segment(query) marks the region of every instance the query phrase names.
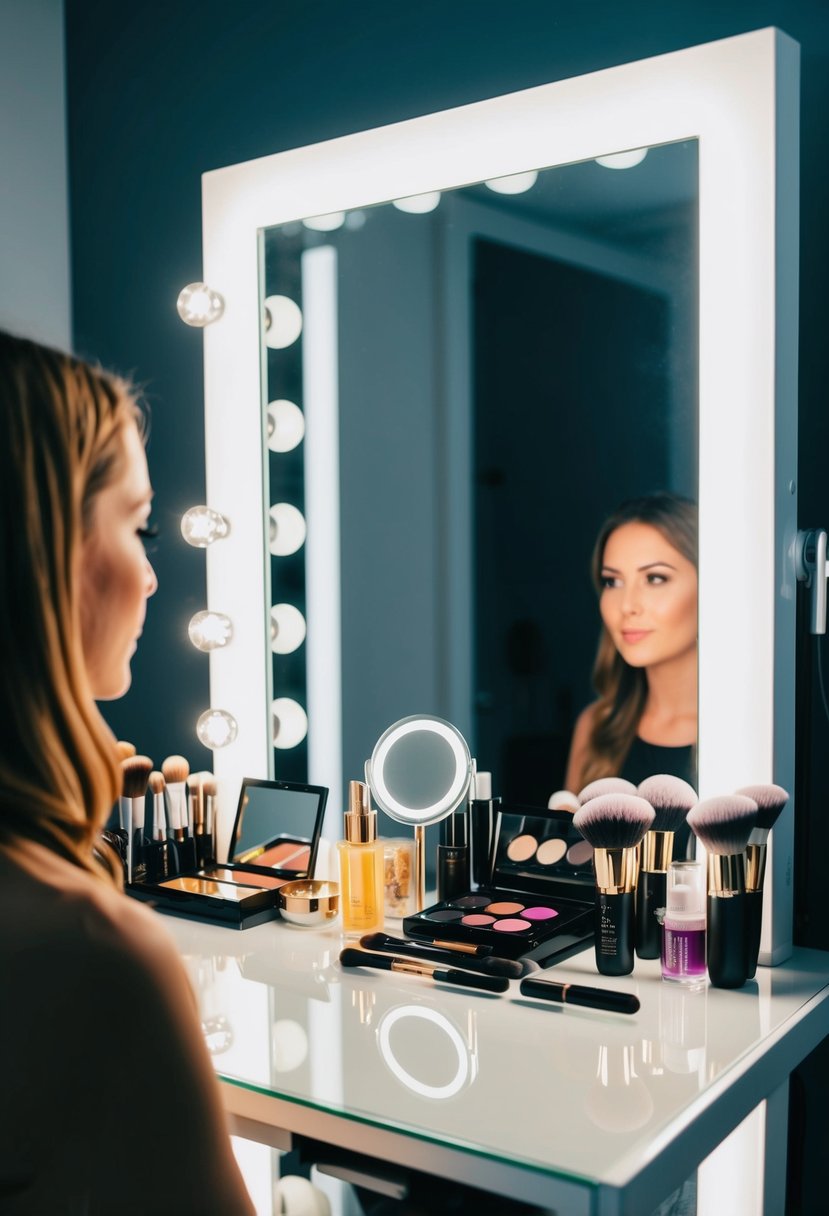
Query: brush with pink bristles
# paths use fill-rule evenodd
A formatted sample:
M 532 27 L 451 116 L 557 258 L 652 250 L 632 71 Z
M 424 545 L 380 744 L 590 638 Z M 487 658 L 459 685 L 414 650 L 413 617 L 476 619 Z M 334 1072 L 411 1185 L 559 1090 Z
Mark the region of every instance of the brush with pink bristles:
M 709 980 L 714 987 L 739 988 L 748 980 L 748 944 L 745 899 L 745 849 L 757 819 L 758 807 L 754 800 L 743 795 L 714 797 L 700 802 L 689 812 L 687 822 L 706 850 L 708 879 L 707 914 L 707 961 Z
M 596 935 L 595 948 L 597 969 L 602 974 L 615 976 L 629 974 L 633 968 L 634 918 L 634 891 L 637 879 L 637 846 L 653 823 L 655 811 L 646 800 L 638 796 L 625 793 L 608 793 L 588 800 L 574 815 L 573 824 L 594 848 L 594 867 L 596 882 Z
M 673 858 L 675 834 L 685 825 L 688 813 L 697 801 L 696 791 L 685 780 L 666 774 L 649 777 L 638 786 L 638 793 L 652 805 L 655 815 L 653 824 L 644 837 L 640 850 L 640 864 L 636 896 L 636 952 L 639 958 L 654 959 L 660 957 L 661 931 L 656 915 L 657 909 L 666 907 L 667 885 L 667 872 Z
M 604 777 L 589 783 L 578 792 L 578 802 L 581 807 L 594 798 L 610 794 L 616 794 L 637 795 L 637 788 L 635 784 L 620 777 Z
M 782 787 L 772 784 L 756 784 L 738 789 L 737 794 L 749 797 L 757 804 L 758 810 L 757 820 L 749 838 L 746 850 L 746 899 L 749 951 L 749 979 L 755 975 L 759 955 L 762 926 L 763 894 L 768 841 L 771 830 L 788 802 L 789 795 Z

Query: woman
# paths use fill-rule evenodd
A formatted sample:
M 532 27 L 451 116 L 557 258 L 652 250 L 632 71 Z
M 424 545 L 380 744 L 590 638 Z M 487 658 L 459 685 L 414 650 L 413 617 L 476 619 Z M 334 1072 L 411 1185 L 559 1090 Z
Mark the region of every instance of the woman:
M 599 534 L 591 561 L 603 625 L 592 680 L 600 697 L 580 714 L 575 726 L 564 784 L 575 792 L 601 776 L 621 776 L 636 783 L 656 773 L 670 773 L 696 785 L 697 691 L 697 508 L 690 500 L 665 493 L 627 500 L 607 519 Z
M 128 384 L 64 354 L 0 333 L 0 565 L 6 584 L 0 600 L 0 1002 L 0 1209 L 5 1213 L 161 1213 L 250 1214 L 253 1210 L 232 1154 L 189 980 L 158 917 L 122 894 L 117 861 L 98 837 L 121 786 L 114 741 L 94 702 L 122 695 L 130 684 L 130 661 L 157 581 L 143 549 L 152 499 L 135 397 Z

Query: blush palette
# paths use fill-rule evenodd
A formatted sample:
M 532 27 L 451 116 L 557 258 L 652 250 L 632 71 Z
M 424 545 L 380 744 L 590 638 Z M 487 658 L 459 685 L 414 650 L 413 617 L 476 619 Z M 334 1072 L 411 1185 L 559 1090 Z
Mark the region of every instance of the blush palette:
M 529 958 L 545 964 L 557 961 L 588 943 L 592 939 L 594 913 L 592 850 L 573 826 L 571 813 L 511 805 L 502 807 L 497 819 L 487 884 L 451 900 L 445 900 L 405 919 L 403 927 L 406 935 L 414 939 L 441 940 L 491 946 L 494 954 L 506 958 Z

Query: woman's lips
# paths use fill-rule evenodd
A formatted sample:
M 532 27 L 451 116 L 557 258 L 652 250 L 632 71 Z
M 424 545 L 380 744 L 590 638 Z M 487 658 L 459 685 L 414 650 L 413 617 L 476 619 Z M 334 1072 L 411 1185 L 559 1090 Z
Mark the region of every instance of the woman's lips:
M 622 639 L 628 644 L 636 644 L 650 634 L 651 630 L 622 630 Z

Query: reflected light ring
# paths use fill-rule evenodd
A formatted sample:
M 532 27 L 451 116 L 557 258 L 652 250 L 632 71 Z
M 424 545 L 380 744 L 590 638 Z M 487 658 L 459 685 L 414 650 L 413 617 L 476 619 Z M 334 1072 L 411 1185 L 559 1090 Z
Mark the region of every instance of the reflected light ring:
M 378 1044 L 383 1059 L 395 1077 L 410 1090 L 426 1098 L 442 1100 L 452 1097 L 464 1087 L 470 1074 L 470 1067 L 466 1044 L 456 1028 L 446 1016 L 434 1009 L 412 1005 L 395 1007 L 384 1014 L 377 1029 Z M 447 1084 L 440 1086 L 428 1085 L 410 1074 L 398 1061 L 392 1050 L 390 1040 L 391 1029 L 404 1017 L 423 1020 L 439 1027 L 448 1037 L 457 1054 L 458 1066 L 456 1074 Z

